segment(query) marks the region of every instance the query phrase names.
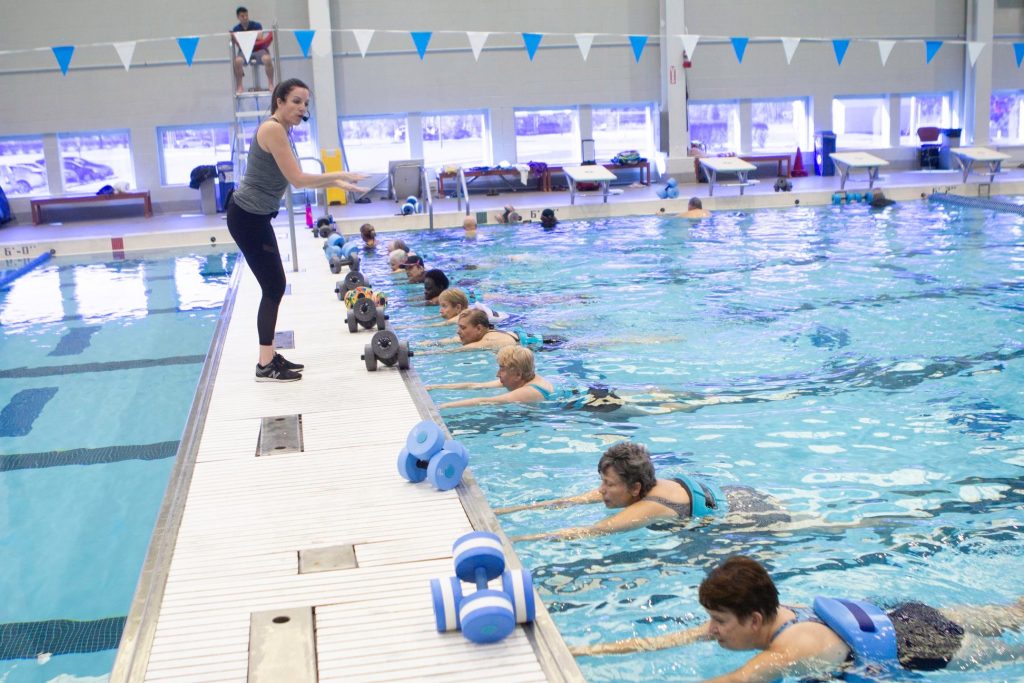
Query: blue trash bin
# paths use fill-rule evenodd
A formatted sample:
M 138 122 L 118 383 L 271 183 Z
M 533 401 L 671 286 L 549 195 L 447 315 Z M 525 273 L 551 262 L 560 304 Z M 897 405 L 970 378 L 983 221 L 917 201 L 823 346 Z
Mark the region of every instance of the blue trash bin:
M 835 167 L 830 155 L 836 151 L 836 134 L 831 131 L 817 131 L 814 137 L 814 164 L 815 174 L 819 176 L 835 176 Z

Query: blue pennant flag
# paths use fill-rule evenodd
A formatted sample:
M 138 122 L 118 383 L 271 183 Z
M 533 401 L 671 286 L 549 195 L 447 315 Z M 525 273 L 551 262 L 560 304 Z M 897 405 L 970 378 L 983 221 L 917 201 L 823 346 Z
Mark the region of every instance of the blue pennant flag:
M 1018 68 L 1020 68 L 1022 63 L 1024 60 L 1024 43 L 1015 43 L 1013 44 L 1016 61 Z
M 315 31 L 313 30 L 295 30 L 294 33 L 295 37 L 304 57 L 308 58 L 311 44 Z
M 832 41 L 837 64 L 841 66 L 850 43 L 850 39 L 835 39 Z
M 177 41 L 188 66 L 192 65 L 195 52 L 199 41 L 199 37 L 178 37 Z
M 629 39 L 632 46 L 636 62 L 639 63 L 642 54 L 648 39 L 648 36 L 644 35 L 630 35 Z
M 930 63 L 943 44 L 943 41 L 937 40 L 929 40 L 925 41 L 926 53 L 926 64 Z
M 61 70 L 63 75 L 67 74 L 68 69 L 75 47 L 70 45 L 64 46 L 55 46 L 51 48 Z M 1020 62 L 1018 57 L 1018 67 Z
M 423 60 L 428 45 L 432 36 L 432 32 L 409 32 L 418 52 L 420 59 Z
M 536 52 L 542 39 L 542 34 L 534 33 L 522 33 L 523 40 L 529 59 L 533 61 Z
M 746 37 L 732 37 L 731 40 L 738 62 L 742 63 L 744 55 L 749 39 Z

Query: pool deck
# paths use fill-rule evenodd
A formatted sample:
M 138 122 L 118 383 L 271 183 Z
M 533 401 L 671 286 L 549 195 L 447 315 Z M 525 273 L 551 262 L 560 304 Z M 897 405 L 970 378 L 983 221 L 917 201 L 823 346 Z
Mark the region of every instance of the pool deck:
M 368 373 L 360 356 L 373 331 L 349 332 L 334 286 L 341 276 L 331 274 L 322 257 L 321 240 L 306 237 L 298 243 L 301 270 L 287 273 L 290 287 L 282 306 L 277 330 L 293 332 L 295 349 L 281 351 L 307 365 L 301 382 L 254 383 L 256 312 L 261 290 L 246 268 L 241 276 L 221 344 L 211 355 L 208 400 L 198 411 L 193 459 L 185 438 L 158 528 L 169 532 L 154 538 L 135 605 L 128 622 L 112 680 L 224 681 L 229 680 L 272 680 L 397 681 L 404 680 L 477 681 L 482 670 L 500 671 L 506 681 L 583 680 L 574 661 L 542 607 L 535 626 L 518 628 L 504 642 L 475 646 L 458 633 L 436 633 L 428 579 L 453 574 L 451 544 L 459 536 L 475 529 L 499 528 L 470 474 L 457 489 L 441 493 L 428 483 L 412 484 L 399 477 L 395 464 L 408 432 L 419 421 L 437 416 L 413 372 L 386 367 Z M 256 456 L 263 418 L 301 415 L 301 451 Z M 260 630 L 257 619 L 297 608 L 313 619 L 292 638 L 283 625 Z M 334 548 L 341 568 L 321 565 L 314 572 L 300 572 L 300 552 Z M 278 230 L 283 253 L 290 251 L 287 230 Z M 522 566 L 507 544 L 508 565 Z
M 216 336 L 147 559 L 111 680 L 476 681 L 500 671 L 501 681 L 578 681 L 583 677 L 538 599 L 538 621 L 497 644 L 474 646 L 457 633 L 436 633 L 427 580 L 452 574 L 451 542 L 470 529 L 501 530 L 469 471 L 458 489 L 440 493 L 427 483 L 411 484 L 399 478 L 394 462 L 410 428 L 422 419 L 439 419 L 414 372 L 385 367 L 368 373 L 359 355 L 373 332 L 349 333 L 333 287 L 338 279 L 325 265 L 319 239 L 297 235 L 299 272 L 292 272 L 287 220 L 275 223 L 291 288 L 282 305 L 278 329 L 294 333 L 294 348 L 283 352 L 306 365 L 303 381 L 286 384 L 253 382 L 255 318 L 260 291 L 248 269 L 237 269 L 238 285 Z M 626 188 L 605 204 L 598 193 L 582 196 L 570 207 L 568 192 L 471 196 L 472 210 L 490 221 L 510 202 L 528 219 L 550 205 L 563 220 L 632 214 L 677 213 L 690 195 L 700 196 L 711 211 L 830 204 L 839 178 L 794 178 L 794 192 L 776 193 L 767 181 L 740 196 L 735 188 L 721 188 L 709 199 L 706 185 L 682 185 L 680 200 L 659 200 L 655 187 Z M 30 256 L 52 247 L 60 254 L 113 252 L 230 242 L 222 216 L 157 216 L 152 219 L 34 226 L 17 223 L 0 229 L 0 243 L 9 259 Z M 937 190 L 977 197 L 979 185 L 958 183 L 959 171 L 893 173 L 881 186 L 891 199 L 912 200 Z M 426 228 L 426 216 L 397 216 L 395 202 L 377 201 L 331 208 L 345 234 L 369 219 L 380 232 Z M 262 418 L 301 415 L 302 452 L 256 457 Z M 328 548 L 355 566 L 300 573 L 300 552 Z M 1010 168 L 991 186 L 991 194 L 1024 194 L 1024 170 Z M 435 202 L 435 227 L 461 225 L 455 199 Z M 258 624 L 286 610 L 297 637 Z M 506 539 L 510 567 L 521 566 Z
M 742 210 L 830 204 L 841 183 L 839 176 L 792 178 L 792 192 L 775 192 L 770 174 L 740 195 L 735 187 L 717 185 L 715 196 L 708 197 L 708 184 L 679 184 L 680 196 L 676 199 L 659 199 L 656 193 L 665 183 L 616 187 L 606 204 L 599 191 L 577 194 L 575 205 L 570 205 L 569 190 L 549 192 L 503 192 L 496 196 L 471 194 L 470 207 L 481 225 L 496 223 L 506 204 L 513 204 L 526 221 L 538 221 L 543 208 L 554 208 L 560 221 L 640 214 L 675 214 L 684 211 L 690 196 L 698 196 L 708 210 Z M 159 213 L 151 219 L 121 219 L 114 221 L 89 221 L 33 226 L 26 210 L 15 222 L 0 228 L 0 247 L 5 257 L 32 256 L 52 248 L 62 255 L 171 247 L 230 241 L 222 214 L 211 216 L 196 214 L 163 214 Z M 901 201 L 921 199 L 934 192 L 947 192 L 972 197 L 1003 194 L 1024 194 L 1024 168 L 1017 168 L 1018 162 L 1011 159 L 990 185 L 980 175 L 972 175 L 969 183 L 963 183 L 961 170 L 888 170 L 874 189 L 884 191 L 887 197 Z M 374 195 L 371 203 L 330 206 L 330 211 L 345 234 L 354 234 L 362 222 L 372 222 L 379 233 L 429 228 L 427 214 L 400 215 L 398 203 Z M 434 199 L 434 228 L 459 227 L 466 212 L 454 198 Z M 849 178 L 846 193 L 867 191 L 864 178 Z M 295 216 L 297 232 L 305 231 L 303 211 Z M 280 217 L 275 225 L 288 225 Z M 323 214 L 323 209 L 315 209 L 315 215 Z

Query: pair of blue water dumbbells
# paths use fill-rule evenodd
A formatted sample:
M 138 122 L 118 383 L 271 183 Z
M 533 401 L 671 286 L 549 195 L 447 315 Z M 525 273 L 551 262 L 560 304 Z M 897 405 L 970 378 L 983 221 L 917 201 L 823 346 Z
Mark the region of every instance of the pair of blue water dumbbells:
M 399 454 L 397 464 L 400 475 L 410 482 L 417 483 L 426 479 L 438 489 L 444 491 L 450 490 L 458 485 L 469 462 L 469 456 L 464 446 L 456 440 L 447 438 L 443 430 L 433 422 L 426 420 L 415 425 L 407 437 L 406 445 Z
M 363 248 L 356 242 L 345 242 L 345 237 L 338 233 L 331 233 L 325 241 L 323 248 L 332 273 L 339 274 L 344 266 L 348 266 L 351 271 L 358 271 L 360 263 L 359 251 Z
M 431 580 L 430 584 L 437 630 L 441 632 L 460 630 L 466 638 L 475 643 L 490 643 L 503 639 L 512 633 L 516 625 L 532 622 L 535 617 L 535 607 L 532 577 L 527 570 L 506 570 L 504 555 L 499 537 L 493 533 L 477 531 L 463 535 L 453 543 L 453 554 L 456 576 Z M 464 595 L 462 581 L 476 584 L 476 591 Z M 488 581 L 501 577 L 501 589 L 489 588 Z

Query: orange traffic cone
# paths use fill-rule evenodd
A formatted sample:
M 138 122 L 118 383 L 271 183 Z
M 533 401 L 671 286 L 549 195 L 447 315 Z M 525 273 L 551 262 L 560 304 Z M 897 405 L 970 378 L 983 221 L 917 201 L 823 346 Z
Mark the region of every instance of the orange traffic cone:
M 794 162 L 792 167 L 791 174 L 792 177 L 807 177 L 808 173 L 804 168 L 801 151 L 798 146 L 796 153 Z

